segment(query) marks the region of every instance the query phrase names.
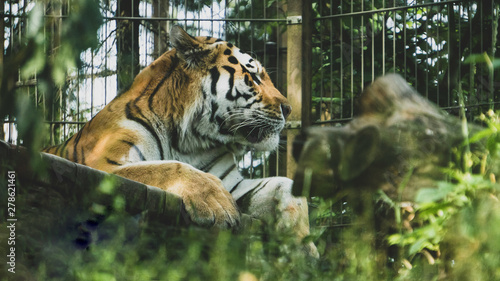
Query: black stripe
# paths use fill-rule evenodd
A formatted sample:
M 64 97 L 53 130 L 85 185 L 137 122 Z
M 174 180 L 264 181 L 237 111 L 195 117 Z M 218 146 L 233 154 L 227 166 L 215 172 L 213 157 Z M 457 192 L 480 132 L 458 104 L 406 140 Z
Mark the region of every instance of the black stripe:
M 262 179 L 258 185 L 254 188 L 251 190 L 253 194 L 259 193 L 257 192 L 259 191 L 268 183 L 263 180 L 265 179 Z M 231 191 L 232 192 L 234 189 L 231 190 Z
M 223 152 L 212 160 L 212 161 L 200 168 L 200 170 L 207 172 L 222 158 L 227 154 L 227 152 Z
M 112 165 L 120 166 L 123 165 L 110 159 L 106 157 L 106 159 L 107 163 L 108 163 Z
M 54 155 L 61 156 L 59 153 L 60 148 L 61 150 L 61 145 L 57 145 L 57 146 L 52 147 L 56 149 L 55 150 L 53 153 Z
M 217 111 L 219 106 L 218 107 L 218 103 L 212 100 L 211 105 L 211 113 L 209 121 L 212 123 L 215 121 L 215 117 L 216 111 Z
M 252 82 L 251 82 L 249 77 L 251 76 L 245 75 L 244 78 L 245 84 L 249 87 L 253 87 L 253 86 Z
M 234 77 L 235 69 L 231 67 L 227 66 L 223 66 L 224 69 L 229 72 L 230 76 L 229 83 L 229 89 L 227 93 L 226 94 L 226 99 L 231 100 L 235 100 L 235 97 L 233 97 L 232 92 L 234 85 Z
M 232 165 L 230 165 L 229 168 L 224 171 L 224 172 L 219 178 L 222 180 L 237 167 L 236 166 L 235 164 Z
M 250 73 L 246 67 L 242 64 L 240 64 L 240 65 L 242 69 L 242 73 Z
M 219 79 L 220 75 L 220 73 L 217 68 L 218 67 L 214 67 L 209 70 L 211 75 L 212 82 L 211 83 L 211 92 L 213 95 L 217 95 L 217 83 Z
M 125 143 L 135 150 L 139 156 L 141 161 L 146 161 L 146 160 L 141 150 L 133 143 L 125 140 L 120 140 L 124 143 Z
M 177 67 L 179 62 L 179 58 L 177 57 L 173 57 L 172 59 L 172 63 L 160 82 L 156 85 L 148 100 L 148 106 L 150 110 L 154 113 L 153 106 L 153 99 L 154 97 L 157 93 L 159 89 L 166 80 L 169 76 L 170 77 L 173 72 Z M 148 84 L 148 85 L 141 95 L 141 96 L 148 92 L 149 92 L 150 84 Z
M 233 64 L 237 64 L 239 63 L 237 59 L 235 59 L 237 58 L 233 56 L 229 56 L 228 59 L 229 62 Z
M 73 157 L 72 161 L 77 162 L 78 164 L 77 157 L 77 147 L 83 132 L 85 128 L 85 124 L 84 126 L 77 134 L 75 138 L 73 149 Z
M 172 148 L 177 151 L 179 151 L 179 134 L 177 129 L 175 126 L 171 126 L 168 130 L 169 130 L 170 139 Z M 170 124 L 175 124 L 173 118 L 170 118 Z
M 252 78 L 254 81 L 255 82 L 259 85 L 261 84 L 261 81 L 260 80 L 255 73 L 251 73 Z
M 233 133 L 228 130 L 228 129 L 223 126 L 224 120 L 223 118 L 217 115 L 215 117 L 215 121 L 216 123 L 219 127 L 219 133 L 225 135 L 230 135 Z
M 81 164 L 86 165 L 85 160 L 85 155 L 83 145 L 81 148 L 81 155 L 82 159 Z
M 247 101 L 254 96 L 246 93 L 241 93 L 236 87 L 236 93 L 235 100 L 236 100 L 241 97 L 245 99 Z M 251 93 L 256 93 L 254 92 L 253 92 Z
M 244 179 L 241 179 L 238 183 L 231 188 L 229 192 L 231 193 L 237 189 L 237 188 L 241 183 Z
M 164 154 L 160 139 L 150 124 L 144 120 L 139 117 L 133 115 L 131 108 L 132 104 L 131 105 L 132 101 L 131 101 L 127 103 L 125 110 L 126 115 L 127 119 L 134 121 L 138 123 L 143 126 L 146 130 L 148 130 L 155 139 L 160 153 L 161 160 L 164 160 Z M 135 106 L 136 110 L 137 110 L 139 115 L 143 116 L 140 110 L 137 106 Z
M 55 146 L 55 149 L 56 147 L 54 154 L 55 155 L 61 156 L 59 154 L 59 150 L 63 147 L 60 145 Z
M 65 143 L 59 145 L 55 147 L 56 149 L 54 153 L 56 155 L 63 157 L 62 153 L 66 147 L 68 143 L 74 136 L 73 136 L 69 138 L 64 142 Z M 58 153 L 61 152 L 61 154 Z
M 260 103 L 262 101 L 262 97 L 256 97 L 254 100 L 246 105 L 245 108 L 251 108 L 252 105 L 256 103 Z

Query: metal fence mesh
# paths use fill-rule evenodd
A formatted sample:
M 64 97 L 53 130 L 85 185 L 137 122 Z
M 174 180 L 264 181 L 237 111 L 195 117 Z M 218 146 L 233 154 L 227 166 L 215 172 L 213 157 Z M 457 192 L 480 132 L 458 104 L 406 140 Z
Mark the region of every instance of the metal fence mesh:
M 333 123 L 349 120 L 355 112 L 354 99 L 362 90 L 364 86 L 379 76 L 389 72 L 399 73 L 423 95 L 443 108 L 452 112 L 459 108 L 459 94 L 463 94 L 465 106 L 470 116 L 494 107 L 498 102 L 499 86 L 498 70 L 492 71 L 485 61 L 473 55 L 484 54 L 493 55 L 498 45 L 496 40 L 498 25 L 498 4 L 494 1 L 332 1 L 315 1 L 314 37 L 314 56 L 313 67 L 315 74 L 313 81 L 314 120 L 318 123 Z

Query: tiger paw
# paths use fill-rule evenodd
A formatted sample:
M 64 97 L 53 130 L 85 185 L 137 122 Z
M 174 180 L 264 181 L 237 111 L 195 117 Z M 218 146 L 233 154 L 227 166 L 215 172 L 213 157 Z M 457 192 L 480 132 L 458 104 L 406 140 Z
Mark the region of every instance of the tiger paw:
M 220 180 L 216 177 L 207 173 L 199 172 L 203 177 L 198 177 L 194 180 L 190 180 L 188 184 L 180 189 L 171 191 L 180 195 L 183 200 L 185 209 L 189 216 L 191 221 L 200 226 L 222 229 L 227 229 L 239 227 L 240 222 L 240 213 L 233 198 L 229 192 L 225 190 Z
M 212 175 L 192 168 L 188 177 L 183 179 L 183 184 L 179 186 L 173 186 L 167 189 L 170 192 L 175 193 L 182 198 L 186 211 L 191 221 L 197 225 L 221 229 L 235 228 L 239 226 L 240 222 L 240 213 L 232 196 L 224 187 L 220 179 Z

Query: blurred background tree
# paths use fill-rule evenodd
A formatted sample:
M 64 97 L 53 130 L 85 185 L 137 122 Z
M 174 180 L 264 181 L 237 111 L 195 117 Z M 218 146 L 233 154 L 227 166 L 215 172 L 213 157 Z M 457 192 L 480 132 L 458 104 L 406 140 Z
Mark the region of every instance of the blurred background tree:
M 46 142 L 43 137 L 48 131 L 42 120 L 60 119 L 59 109 L 67 97 L 65 90 L 67 86 L 67 74 L 82 66 L 80 54 L 86 49 L 98 47 L 97 31 L 102 22 L 102 16 L 97 2 L 92 0 L 75 0 L 69 6 L 60 1 L 39 1 L 35 2 L 27 1 L 19 2 L 5 1 L 1 32 L 4 39 L 0 77 L 0 118 L 17 123 L 17 141 L 34 151 L 39 150 Z M 24 89 L 28 89 L 26 96 Z

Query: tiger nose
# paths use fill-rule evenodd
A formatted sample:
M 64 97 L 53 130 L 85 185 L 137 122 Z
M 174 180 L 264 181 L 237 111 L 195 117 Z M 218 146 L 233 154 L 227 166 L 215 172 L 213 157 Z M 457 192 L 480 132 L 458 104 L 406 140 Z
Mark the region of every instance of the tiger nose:
M 290 105 L 282 103 L 281 106 L 281 110 L 283 115 L 285 119 L 290 115 L 292 109 Z

